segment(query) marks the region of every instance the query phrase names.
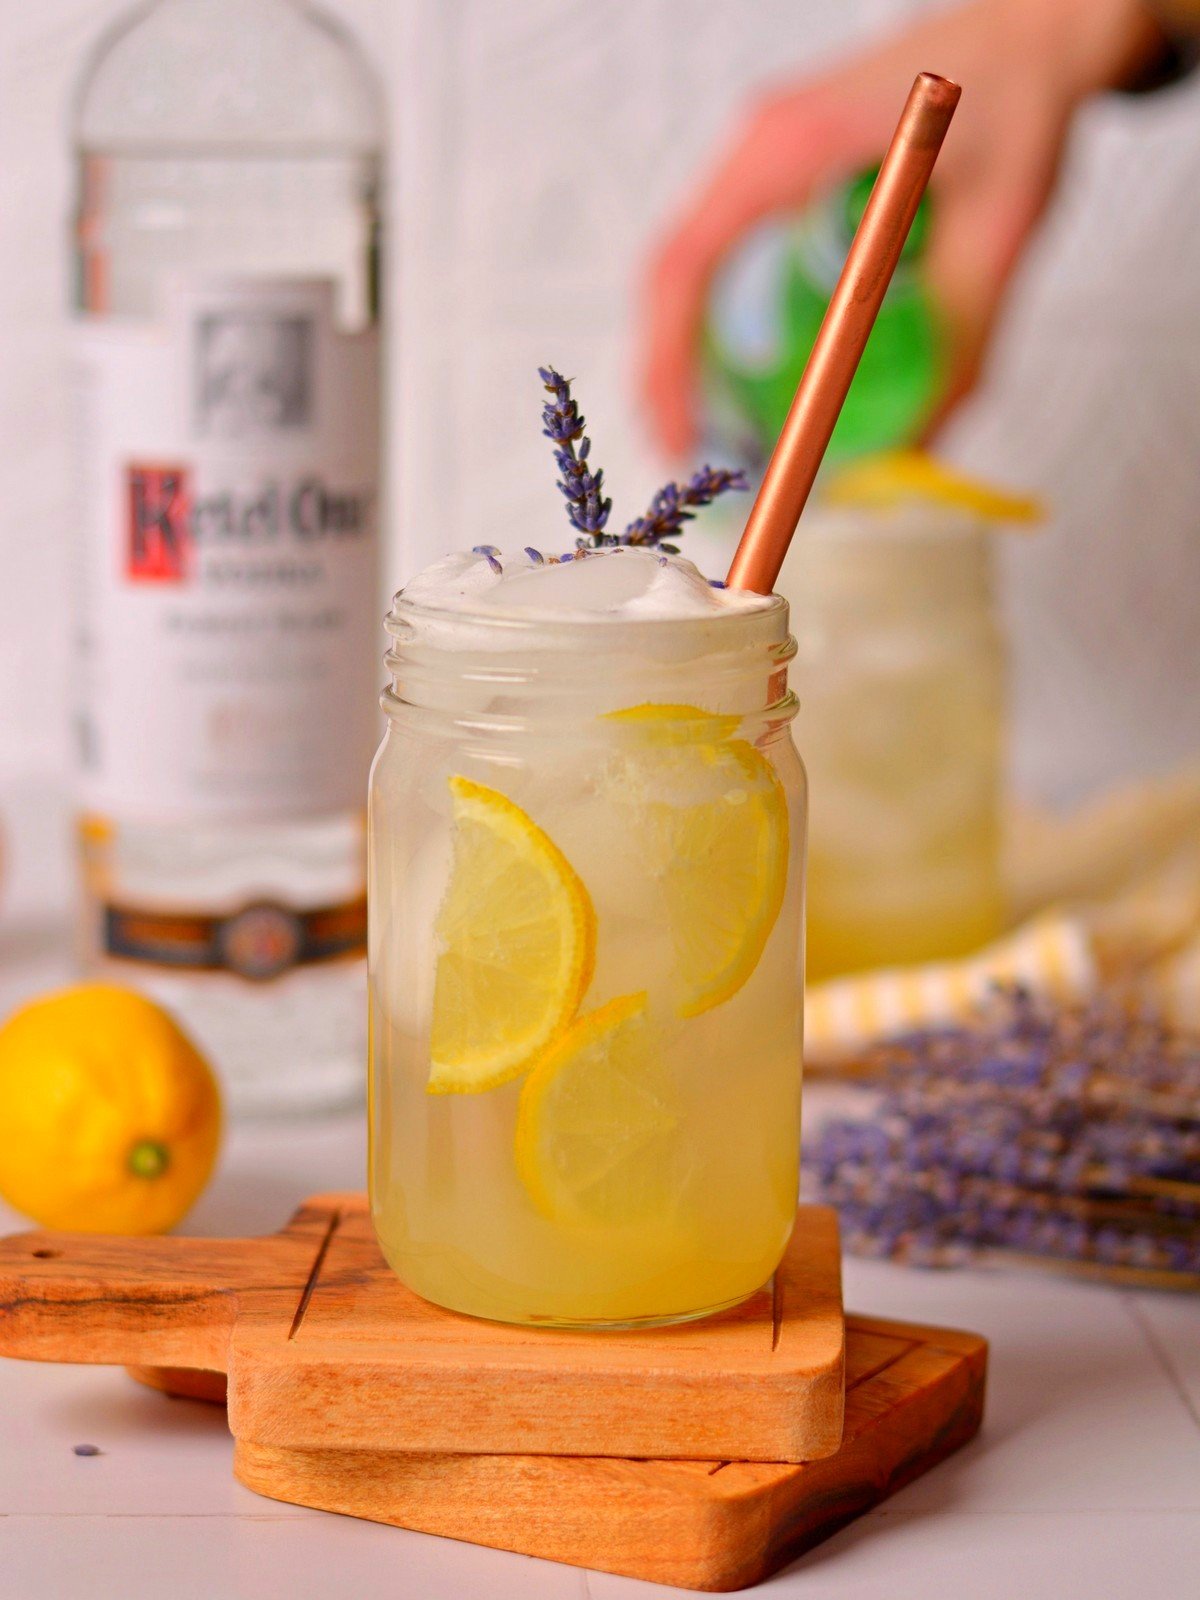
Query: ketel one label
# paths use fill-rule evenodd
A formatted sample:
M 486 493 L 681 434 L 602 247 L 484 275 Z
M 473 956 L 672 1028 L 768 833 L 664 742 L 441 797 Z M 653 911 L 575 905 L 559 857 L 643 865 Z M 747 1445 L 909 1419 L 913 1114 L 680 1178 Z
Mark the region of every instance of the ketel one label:
M 325 282 L 205 280 L 173 285 L 160 323 L 86 319 L 79 328 L 81 581 L 84 587 L 78 682 L 84 801 L 90 810 L 111 816 L 176 822 L 317 815 L 360 805 L 375 732 L 375 632 L 379 464 L 377 333 L 343 333 L 335 327 L 333 286 Z

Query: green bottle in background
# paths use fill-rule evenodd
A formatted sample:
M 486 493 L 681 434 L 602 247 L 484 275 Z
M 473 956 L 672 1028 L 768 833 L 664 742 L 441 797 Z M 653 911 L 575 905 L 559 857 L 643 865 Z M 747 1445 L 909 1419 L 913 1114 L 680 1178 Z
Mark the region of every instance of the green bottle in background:
M 876 168 L 862 174 L 794 218 L 772 218 L 744 240 L 718 271 L 710 295 L 701 344 L 707 435 L 718 445 L 747 461 L 764 462 L 778 436 L 876 176 Z M 934 306 L 922 280 L 921 264 L 930 221 L 927 198 L 921 205 L 835 430 L 826 459 L 831 462 L 914 443 L 931 413 L 944 381 L 944 362 Z

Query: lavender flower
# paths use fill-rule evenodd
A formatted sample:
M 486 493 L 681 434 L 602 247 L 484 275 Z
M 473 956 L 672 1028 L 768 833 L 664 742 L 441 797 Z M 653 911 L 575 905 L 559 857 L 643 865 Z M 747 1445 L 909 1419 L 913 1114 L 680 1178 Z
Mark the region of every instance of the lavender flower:
M 503 569 L 499 556 L 500 552 L 497 547 L 489 545 L 479 545 L 472 548 L 472 553 L 483 556 L 488 563 L 492 571 L 497 575 L 502 575 Z
M 605 531 L 612 502 L 603 495 L 603 470 L 592 471 L 588 464 L 591 444 L 584 431 L 586 424 L 570 391 L 570 383 L 551 367 L 541 367 L 538 374 L 552 399 L 542 407 L 543 432 L 556 446 L 554 454 L 561 476 L 557 486 L 567 502 L 568 517 L 577 534 L 576 551 L 557 559 L 568 560 L 592 550 L 637 546 L 652 548 L 668 554 L 678 554 L 678 545 L 664 541 L 678 536 L 697 511 L 728 490 L 748 487 L 744 471 L 703 467 L 685 484 L 668 483 L 654 496 L 647 514 L 630 524 L 621 536 Z
M 599 543 L 611 509 L 611 500 L 603 497 L 603 470 L 592 472 L 587 464 L 592 443 L 584 434 L 585 421 L 570 393 L 570 384 L 554 368 L 539 368 L 539 374 L 546 389 L 554 398 L 543 406 L 543 433 L 557 445 L 554 454 L 561 476 L 558 486 L 567 502 L 568 519 L 582 537 L 579 543 Z
M 1059 1009 L 1012 985 L 1000 989 L 972 1027 L 925 1030 L 875 1048 L 862 1065 L 881 1094 L 872 1120 L 844 1119 L 826 1124 L 808 1153 L 818 1195 L 839 1207 L 851 1249 L 931 1265 L 948 1265 L 996 1251 L 1077 1263 L 1100 1270 L 1200 1276 L 1200 1046 L 1149 1018 L 1101 1004 Z
M 746 490 L 747 484 L 744 470 L 714 469 L 705 465 L 685 484 L 670 482 L 656 493 L 646 514 L 629 525 L 622 537 L 621 543 L 633 545 L 649 545 L 672 554 L 678 553 L 677 545 L 662 542 L 683 532 L 685 523 L 694 518 L 696 508 L 708 505 L 719 495 L 731 489 Z

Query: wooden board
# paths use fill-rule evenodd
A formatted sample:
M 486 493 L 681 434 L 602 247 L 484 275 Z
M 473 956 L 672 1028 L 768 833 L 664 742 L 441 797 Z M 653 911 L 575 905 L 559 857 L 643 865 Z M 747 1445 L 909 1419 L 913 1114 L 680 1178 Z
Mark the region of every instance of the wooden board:
M 103 1362 L 145 1368 L 207 1369 L 228 1374 L 229 1424 L 243 1449 L 629 1457 L 795 1462 L 830 1456 L 842 1440 L 844 1339 L 836 1217 L 827 1207 L 801 1206 L 791 1246 L 771 1286 L 722 1316 L 676 1327 L 592 1334 L 507 1327 L 439 1310 L 407 1291 L 382 1260 L 362 1195 L 315 1197 L 276 1235 L 254 1240 L 124 1239 L 82 1234 L 24 1234 L 0 1242 L 0 1354 L 43 1360 Z
M 243 1484 L 268 1497 L 573 1564 L 688 1588 L 721 1591 L 744 1588 L 768 1576 L 946 1457 L 978 1431 L 984 1403 L 987 1345 L 976 1335 L 849 1315 L 847 1319 L 845 1439 L 837 1455 L 802 1465 L 482 1455 L 400 1454 L 373 1451 L 291 1450 L 235 1441 L 234 1471 Z M 221 1400 L 225 1383 L 221 1375 L 183 1372 L 151 1380 L 174 1391 Z

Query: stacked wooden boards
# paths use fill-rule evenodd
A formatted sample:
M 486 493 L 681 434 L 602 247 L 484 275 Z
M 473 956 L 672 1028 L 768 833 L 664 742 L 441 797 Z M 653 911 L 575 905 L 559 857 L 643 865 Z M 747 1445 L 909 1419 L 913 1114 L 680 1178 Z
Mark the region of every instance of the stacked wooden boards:
M 0 1353 L 35 1359 L 116 1363 L 168 1391 L 227 1400 L 238 1479 L 267 1496 L 563 1561 L 694 1588 L 724 1591 L 752 1584 L 936 1462 L 976 1432 L 982 1412 L 986 1346 L 977 1336 L 842 1316 L 836 1220 L 826 1208 L 802 1206 L 790 1249 L 771 1287 L 723 1316 L 678 1327 L 589 1334 L 504 1327 L 440 1311 L 407 1292 L 381 1258 L 361 1195 L 315 1197 L 276 1236 L 233 1241 L 28 1234 L 0 1242 Z

